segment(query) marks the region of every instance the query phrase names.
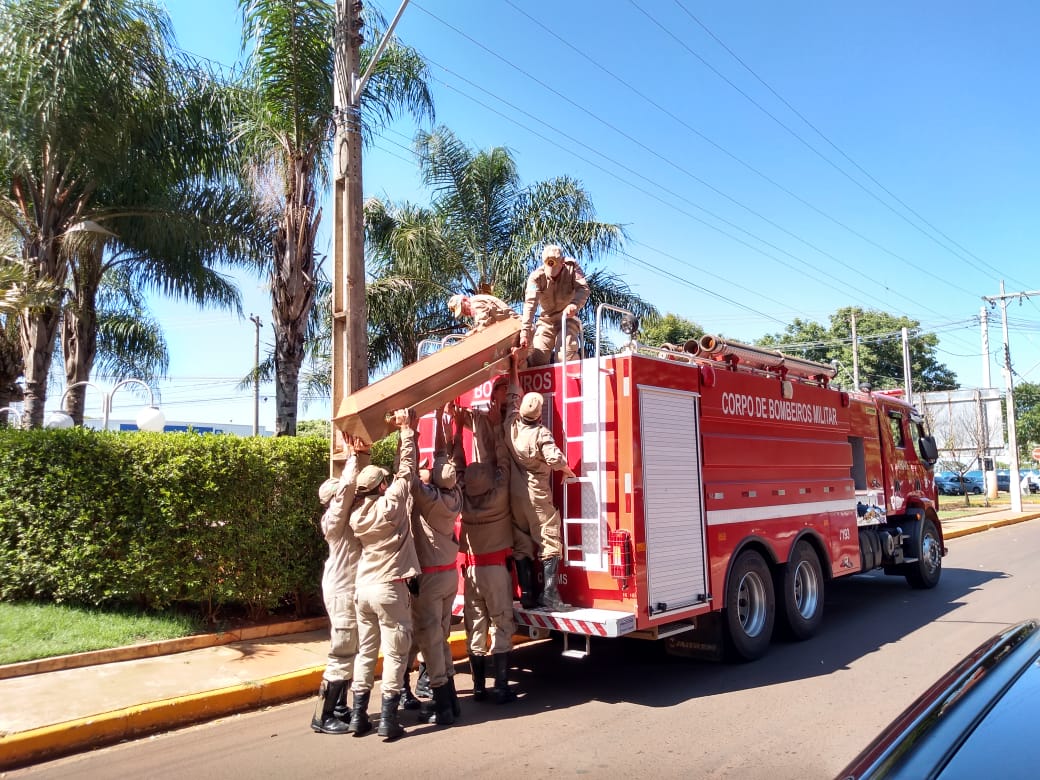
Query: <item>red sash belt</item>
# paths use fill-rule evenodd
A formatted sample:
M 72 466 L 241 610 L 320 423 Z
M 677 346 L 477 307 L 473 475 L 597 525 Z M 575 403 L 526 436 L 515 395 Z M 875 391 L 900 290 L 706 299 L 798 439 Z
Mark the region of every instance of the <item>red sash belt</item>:
M 451 570 L 456 568 L 456 563 L 452 563 L 438 566 L 430 566 L 422 567 L 422 573 L 433 573 Z
M 504 565 L 511 552 L 511 548 L 505 548 L 494 552 L 474 554 L 475 553 L 466 553 L 466 566 L 481 566 Z

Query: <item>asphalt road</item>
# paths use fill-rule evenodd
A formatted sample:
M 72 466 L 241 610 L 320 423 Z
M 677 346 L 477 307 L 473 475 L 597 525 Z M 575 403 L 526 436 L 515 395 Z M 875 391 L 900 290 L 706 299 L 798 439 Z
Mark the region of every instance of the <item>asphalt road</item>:
M 559 642 L 542 642 L 516 651 L 514 678 L 524 695 L 517 703 L 499 707 L 468 702 L 469 677 L 458 676 L 464 709 L 462 721 L 453 727 L 415 726 L 407 713 L 408 734 L 396 743 L 384 743 L 373 734 L 361 739 L 312 734 L 308 726 L 313 702 L 283 705 L 8 773 L 9 778 L 181 778 L 398 777 L 451 776 L 512 778 L 590 777 L 807 778 L 832 778 L 871 738 L 944 671 L 991 634 L 1021 619 L 1040 615 L 1039 520 L 952 540 L 941 584 L 933 591 L 912 591 L 902 579 L 875 575 L 849 578 L 828 589 L 823 627 L 817 638 L 801 643 L 778 641 L 764 659 L 749 665 L 726 665 L 669 658 L 655 644 L 607 639 L 593 645 L 592 656 L 580 661 L 561 658 Z

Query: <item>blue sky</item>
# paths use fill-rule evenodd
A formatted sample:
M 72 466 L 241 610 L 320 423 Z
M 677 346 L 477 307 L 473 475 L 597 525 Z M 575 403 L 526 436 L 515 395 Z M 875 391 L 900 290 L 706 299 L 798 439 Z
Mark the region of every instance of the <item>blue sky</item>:
M 1002 387 L 1000 309 L 990 312 L 990 356 L 983 356 L 979 323 L 982 296 L 997 296 L 1003 278 L 1008 293 L 1040 290 L 1036 260 L 1040 173 L 1037 31 L 1040 7 L 1030 2 L 795 2 L 696 3 L 692 0 L 575 0 L 565 3 L 516 0 L 423 0 L 409 3 L 396 33 L 430 60 L 437 120 L 474 147 L 507 146 L 526 182 L 565 174 L 579 179 L 594 198 L 600 220 L 624 223 L 630 239 L 623 254 L 599 259 L 588 267 L 609 267 L 660 309 L 693 319 L 709 332 L 744 341 L 782 330 L 795 317 L 823 322 L 841 306 L 860 306 L 912 317 L 940 337 L 938 356 L 965 386 L 980 386 L 988 363 L 992 385 Z M 171 378 L 161 391 L 168 417 L 248 424 L 252 419 L 252 392 L 235 393 L 232 380 L 250 371 L 255 329 L 249 320 L 157 302 L 172 350 Z M 239 56 L 239 17 L 235 0 L 166 0 L 181 48 L 230 66 Z M 410 152 L 415 125 L 401 120 L 364 152 L 365 194 L 427 203 Z M 1010 346 L 1017 381 L 1040 382 L 1040 296 L 1009 304 Z M 270 305 L 261 282 L 242 280 L 246 311 L 264 319 L 264 341 L 270 342 Z M 273 390 L 265 387 L 260 425 L 273 426 Z M 301 419 L 327 417 L 327 403 L 301 409 Z M 392 19 L 397 0 L 368 2 Z M 330 252 L 326 224 L 319 248 Z

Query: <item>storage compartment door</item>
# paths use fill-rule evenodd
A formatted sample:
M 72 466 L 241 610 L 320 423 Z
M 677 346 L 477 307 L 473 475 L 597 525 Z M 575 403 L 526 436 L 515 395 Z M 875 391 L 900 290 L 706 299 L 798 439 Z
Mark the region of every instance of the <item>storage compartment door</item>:
M 639 392 L 644 511 L 647 556 L 648 604 L 651 617 L 703 604 L 707 599 L 706 572 L 698 416 L 699 397 L 695 393 L 641 386 Z

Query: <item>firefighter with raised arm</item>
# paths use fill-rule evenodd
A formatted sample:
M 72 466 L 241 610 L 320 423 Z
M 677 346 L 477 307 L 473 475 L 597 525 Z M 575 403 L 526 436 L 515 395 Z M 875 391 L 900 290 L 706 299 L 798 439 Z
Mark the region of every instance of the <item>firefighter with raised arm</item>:
M 540 523 L 528 496 L 526 471 L 514 460 L 506 442 L 509 435 L 506 424 L 506 415 L 511 395 L 514 391 L 518 402 L 520 390 L 516 378 L 504 375 L 494 378 L 487 410 L 461 408 L 457 410 L 460 422 L 473 431 L 473 461 L 491 463 L 506 469 L 510 478 L 510 515 L 512 526 L 512 553 L 516 570 L 522 606 L 532 608 L 537 606 L 537 594 L 533 560 L 537 552 L 531 531 Z M 497 447 L 501 444 L 506 446 L 507 458 L 496 458 Z M 518 353 L 514 352 L 512 358 L 514 362 L 520 360 Z
M 415 639 L 423 655 L 433 698 L 433 710 L 420 718 L 426 722 L 450 726 L 460 711 L 454 683 L 454 665 L 448 640 L 454 600 L 458 590 L 458 572 L 456 564 L 459 546 L 455 533 L 455 523 L 462 509 L 462 492 L 457 483 L 456 468 L 449 457 L 442 433 L 443 420 L 453 406 L 437 413 L 435 428 L 435 456 L 430 471 L 430 483 L 426 484 L 416 475 L 412 477 L 411 487 L 414 510 L 412 514 L 412 533 L 421 570 L 418 594 L 412 604 Z
M 349 522 L 363 549 L 357 573 L 355 601 L 359 628 L 359 649 L 354 668 L 354 694 L 350 728 L 356 737 L 371 731 L 367 710 L 379 651 L 383 654 L 381 718 L 377 733 L 390 741 L 404 734 L 398 720 L 398 708 L 404 671 L 412 641 L 411 597 L 417 586 L 420 569 L 411 531 L 410 516 L 410 496 L 412 479 L 417 475 L 416 437 L 410 411 L 401 409 L 394 412 L 394 422 L 399 428 L 398 469 L 393 478 L 386 470 L 374 465 L 362 469 L 357 478 L 357 492 Z
M 350 445 L 350 455 L 339 478 L 331 478 L 322 483 L 318 492 L 320 501 L 326 508 L 321 521 L 321 529 L 329 549 L 322 576 L 322 596 L 330 622 L 330 647 L 327 664 L 319 691 L 320 711 L 316 708 L 310 725 L 315 732 L 330 734 L 348 733 L 349 710 L 347 706 L 347 692 L 353 676 L 353 668 L 358 649 L 358 632 L 354 601 L 356 571 L 361 554 L 361 546 L 350 526 L 350 512 L 355 496 L 358 473 L 370 464 L 369 446 L 361 439 L 354 436 Z
M 550 430 L 541 423 L 543 398 L 540 393 L 531 392 L 524 395 L 518 409 L 512 407 L 506 415 L 510 434 L 509 443 L 517 463 L 526 471 L 529 500 L 538 519 L 538 525 L 532 532 L 543 567 L 543 591 L 539 600 L 540 605 L 551 610 L 569 609 L 570 605 L 562 601 L 558 593 L 559 573 L 562 551 L 562 525 L 560 513 L 552 502 L 551 477 L 553 471 L 561 471 L 567 479 L 576 476 L 569 466 L 563 453 L 556 444 Z M 516 370 L 514 365 L 513 372 L 516 383 Z
M 495 451 L 492 457 L 466 465 L 461 436 L 462 426 L 456 424 L 454 455 L 461 477 L 464 497 L 460 545 L 466 556 L 464 575 L 464 614 L 473 684 L 473 699 L 481 702 L 486 696 L 486 659 L 491 656 L 495 683 L 491 694 L 497 704 L 509 703 L 517 698 L 508 683 L 509 659 L 514 631 L 512 580 L 507 564 L 513 537 L 512 513 L 510 509 L 510 481 L 511 461 L 505 436 L 498 436 L 495 441 Z M 507 406 L 516 409 L 519 404 L 519 387 L 511 383 L 508 387 Z
M 522 318 L 523 328 L 520 334 L 520 348 L 531 348 L 526 365 L 539 366 L 549 363 L 560 336 L 563 314 L 567 316 L 567 332 L 564 336 L 564 353 L 568 361 L 580 358 L 581 324 L 576 315 L 589 299 L 589 287 L 581 269 L 575 259 L 564 256 L 561 246 L 550 244 L 542 249 L 542 265 L 529 274 L 526 284 Z M 535 313 L 540 306 L 541 312 L 535 323 Z

